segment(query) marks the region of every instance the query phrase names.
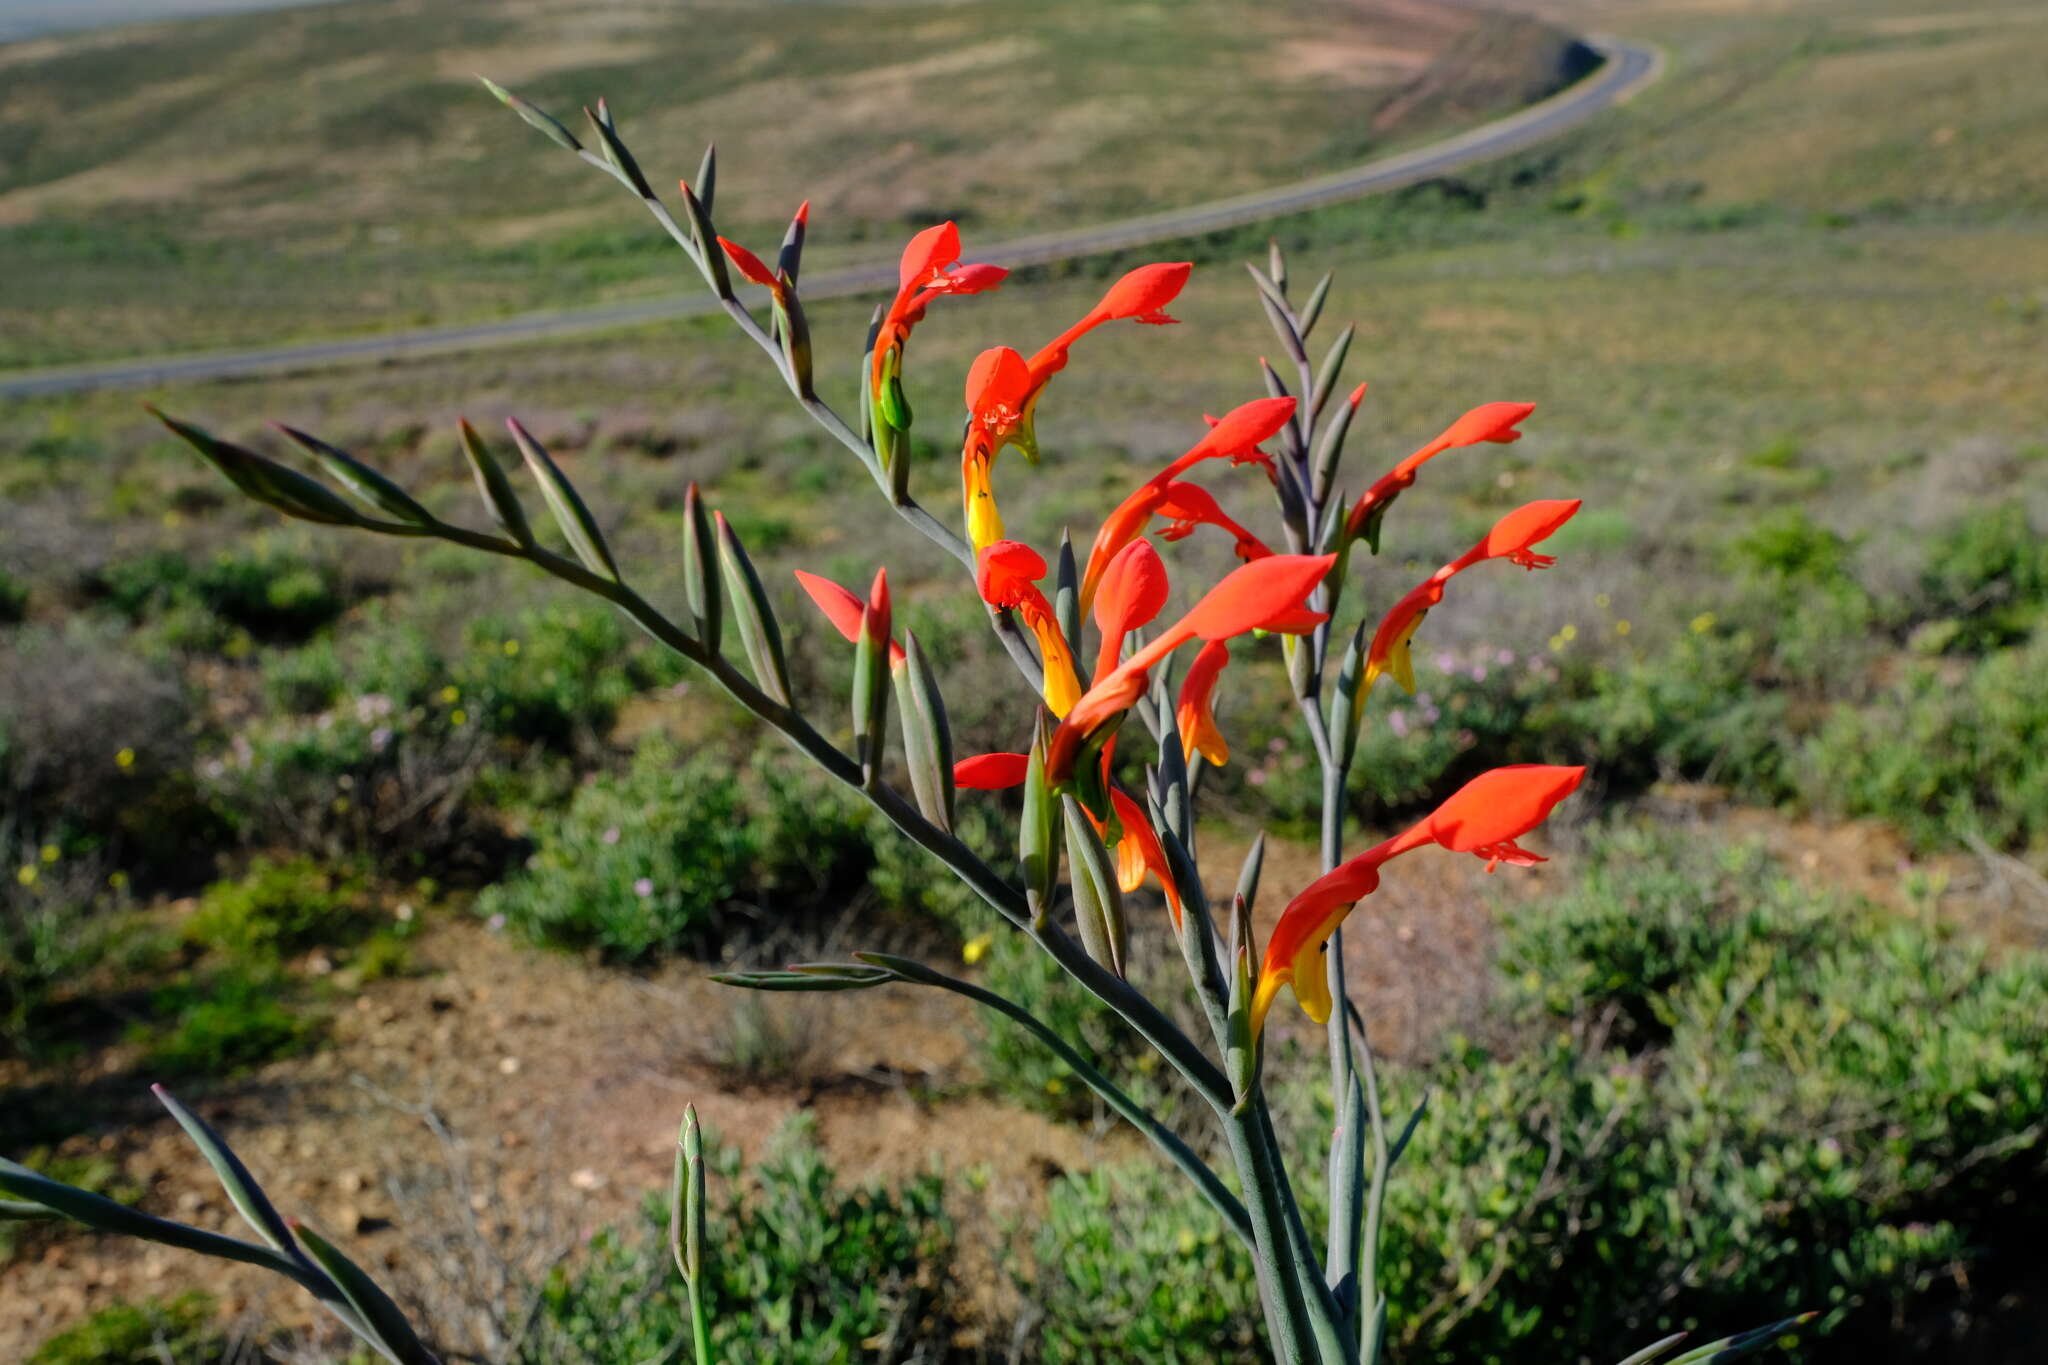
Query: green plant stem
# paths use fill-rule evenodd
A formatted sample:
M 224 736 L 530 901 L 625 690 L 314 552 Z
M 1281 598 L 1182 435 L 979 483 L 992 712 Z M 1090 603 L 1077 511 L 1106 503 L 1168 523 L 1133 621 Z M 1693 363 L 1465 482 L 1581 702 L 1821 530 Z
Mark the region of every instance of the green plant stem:
M 1037 1037 L 1116 1112 L 1153 1141 L 1192 1181 L 1247 1247 L 1254 1246 L 1252 1224 L 1244 1205 L 1229 1191 L 1217 1174 L 1172 1130 L 1124 1092 L 1055 1031 L 1018 1003 L 977 985 L 889 955 L 855 953 L 856 959 L 888 968 L 906 980 L 939 988 L 969 998 L 1014 1020 Z
M 697 1365 L 711 1365 L 712 1359 L 707 1320 L 702 1301 L 701 1276 L 690 1276 L 686 1282 L 688 1303 L 692 1319 L 692 1337 Z
M 1314 1334 L 1283 1203 L 1284 1174 L 1273 1151 L 1261 1132 L 1258 1117 L 1249 1110 L 1242 1115 L 1225 1110 L 1223 1121 L 1226 1136 L 1245 1193 L 1254 1234 L 1254 1263 L 1261 1300 L 1273 1337 L 1272 1348 L 1279 1365 L 1327 1365 L 1311 1344 Z

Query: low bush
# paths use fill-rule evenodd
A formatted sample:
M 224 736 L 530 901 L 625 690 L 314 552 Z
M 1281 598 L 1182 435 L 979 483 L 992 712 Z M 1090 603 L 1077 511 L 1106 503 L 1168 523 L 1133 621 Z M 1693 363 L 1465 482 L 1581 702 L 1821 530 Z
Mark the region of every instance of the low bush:
M 1855 816 L 1877 816 L 1895 823 L 1918 847 L 1931 848 L 1979 839 L 2003 847 L 2037 847 L 2048 842 L 2048 687 L 2048 632 L 2024 645 L 1997 651 L 1975 661 L 1926 661 L 1909 664 L 1889 688 L 1865 706 L 1837 706 L 1797 753 L 1798 785 L 1803 799 L 1819 810 Z
M 90 587 L 111 609 L 135 623 L 151 621 L 173 625 L 171 643 L 187 648 L 219 648 L 232 629 L 266 641 L 304 640 L 334 620 L 348 606 L 348 597 L 335 566 L 283 549 L 260 544 L 257 548 L 226 551 L 196 562 L 175 551 L 161 550 L 102 566 Z
M 723 941 L 730 929 L 771 902 L 778 921 L 831 893 L 861 886 L 871 862 L 868 818 L 820 778 L 766 755 L 738 772 L 724 756 L 704 754 L 686 758 L 665 740 L 643 743 L 625 774 L 597 778 L 577 791 L 567 811 L 538 830 L 539 847 L 522 873 L 483 892 L 477 909 L 538 940 L 563 947 L 594 948 L 613 960 L 634 962 L 661 950 L 701 950 Z
M 765 1158 L 743 1174 L 733 1151 L 714 1153 L 704 1294 L 714 1359 L 741 1365 L 837 1365 L 854 1359 L 893 1362 L 949 1360 L 954 1326 L 944 1313 L 952 1258 L 952 1229 L 942 1207 L 942 1184 L 936 1175 L 915 1177 L 894 1193 L 878 1185 L 844 1187 L 816 1146 L 809 1128 L 798 1122 L 780 1133 Z M 652 1359 L 686 1336 L 688 1315 L 665 1244 L 665 1208 L 650 1200 L 646 1227 L 630 1232 L 606 1231 L 593 1238 L 580 1262 L 553 1275 L 542 1297 L 537 1326 L 518 1359 L 531 1365 L 604 1364 Z
M 1594 1347 L 1823 1309 L 1840 1359 L 1895 1346 L 1901 1322 L 1972 1326 L 1975 1304 L 1954 1299 L 1956 1283 L 2001 1284 L 2032 1251 L 2025 1215 L 2048 1190 L 2048 1084 L 2037 1063 L 2038 1039 L 2048 1035 L 2048 960 L 2023 954 L 2002 962 L 1860 908 L 1811 898 L 1752 849 L 1690 849 L 1676 836 L 1617 835 L 1596 841 L 1596 869 L 1557 905 L 1521 914 L 1508 930 L 1506 1007 L 1528 1021 L 1530 1044 L 1505 1058 L 1462 1047 L 1431 1068 L 1387 1068 L 1388 1111 L 1399 1119 L 1427 1085 L 1435 1098 L 1392 1182 L 1382 1284 L 1406 1306 L 1400 1358 L 1422 1362 L 1501 1362 L 1576 1357 Z M 1142 1339 L 1162 1359 L 1260 1360 L 1254 1347 L 1228 1335 L 1254 1288 L 1236 1248 L 1208 1243 L 1215 1216 L 1174 1176 L 1148 1170 L 1064 1177 L 1055 1188 L 1033 1257 L 1048 1360 L 1118 1359 L 1122 1342 Z M 1317 1171 L 1328 1115 L 1303 1127 L 1297 1169 Z M 1190 1264 L 1184 1279 L 1167 1248 Z
M 147 1066 L 159 1073 L 174 1076 L 224 1077 L 305 1049 L 317 1038 L 318 1025 L 290 1003 L 291 982 L 276 972 L 231 965 L 187 974 L 152 993 L 151 1021 L 134 1024 L 130 1038 L 143 1047 Z
M 1933 620 L 1949 624 L 1945 642 L 1950 649 L 1979 651 L 2016 643 L 2041 624 L 2048 604 L 2048 539 L 2034 529 L 2023 504 L 2007 502 L 1974 514 L 1952 526 L 1932 543 L 1921 581 L 1921 613 Z
M 181 1365 L 221 1365 L 244 1356 L 214 1327 L 215 1305 L 209 1296 L 194 1292 L 167 1299 L 151 1298 L 138 1303 L 120 1303 L 97 1311 L 74 1326 L 45 1341 L 28 1360 L 28 1365 Z
M 206 889 L 185 928 L 190 941 L 238 960 L 260 964 L 313 945 L 348 941 L 367 929 L 367 900 L 362 882 L 302 856 L 279 861 L 258 857 L 238 879 L 217 882 Z

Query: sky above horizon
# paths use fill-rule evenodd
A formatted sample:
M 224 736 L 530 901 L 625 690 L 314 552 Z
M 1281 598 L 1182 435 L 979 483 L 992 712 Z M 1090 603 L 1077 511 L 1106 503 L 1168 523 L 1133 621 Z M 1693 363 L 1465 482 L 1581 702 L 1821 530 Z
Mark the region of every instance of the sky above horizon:
M 317 3 L 323 0 L 0 0 L 0 44 L 45 34 L 101 27 L 128 22 L 185 18 Z

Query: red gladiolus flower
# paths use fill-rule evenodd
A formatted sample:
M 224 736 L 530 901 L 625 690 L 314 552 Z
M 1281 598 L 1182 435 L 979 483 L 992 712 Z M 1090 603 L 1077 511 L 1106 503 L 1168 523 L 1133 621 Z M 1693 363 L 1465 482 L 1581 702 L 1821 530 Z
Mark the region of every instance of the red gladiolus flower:
M 1543 500 L 1527 504 L 1499 520 L 1483 539 L 1463 555 L 1438 569 L 1434 574 L 1403 597 L 1384 617 L 1376 632 L 1367 658 L 1366 675 L 1357 695 L 1359 708 L 1379 675 L 1390 673 L 1404 690 L 1413 693 L 1415 689 L 1411 653 L 1411 639 L 1429 610 L 1442 600 L 1445 585 L 1453 575 L 1485 560 L 1503 558 L 1531 570 L 1554 564 L 1554 557 L 1535 553 L 1532 548 L 1564 525 L 1582 505 L 1580 500 Z
M 1163 562 L 1149 542 L 1141 539 L 1124 548 L 1110 563 L 1094 605 L 1094 618 L 1101 639 L 1093 680 L 1101 681 L 1116 667 L 1127 633 L 1150 623 L 1164 606 L 1169 595 L 1169 582 Z
M 1008 274 L 1006 268 L 984 264 L 960 265 L 960 241 L 956 224 L 948 221 L 919 232 L 906 247 L 899 264 L 899 288 L 876 333 L 870 380 L 870 400 L 882 405 L 889 382 L 900 378 L 902 351 L 912 328 L 921 321 L 930 302 L 941 295 L 978 293 L 996 288 Z
M 1239 567 L 1217 584 L 1181 619 L 1091 687 L 1067 713 L 1051 738 L 1047 761 L 1048 778 L 1057 786 L 1070 781 L 1080 753 L 1104 728 L 1115 722 L 1144 694 L 1150 670 L 1175 649 L 1193 639 L 1226 640 L 1281 620 L 1300 620 L 1303 601 L 1328 572 L 1336 556 L 1273 555 Z
M 953 771 L 955 784 L 960 788 L 982 790 L 1002 790 L 1022 785 L 1027 775 L 1029 756 L 1025 754 L 997 752 L 973 756 L 956 762 Z
M 1291 985 L 1305 1012 L 1318 1023 L 1327 1021 L 1332 1005 L 1321 955 L 1328 939 L 1358 901 L 1378 888 L 1380 868 L 1392 858 L 1432 843 L 1454 852 L 1470 853 L 1487 860 L 1489 871 L 1500 862 L 1526 867 L 1544 861 L 1515 843 L 1539 825 L 1583 781 L 1584 767 L 1518 765 L 1491 770 L 1470 781 L 1417 825 L 1346 862 L 1309 885 L 1286 906 L 1266 947 L 1252 1003 L 1254 1031 L 1258 1031 L 1280 987 Z
M 801 570 L 795 570 L 794 575 L 814 603 L 833 626 L 851 643 L 857 643 L 868 604 L 857 595 L 833 581 Z M 892 640 L 890 646 L 890 662 L 892 669 L 901 665 L 906 657 L 903 648 Z M 884 594 L 884 615 L 886 620 L 886 584 L 878 573 L 877 590 Z
M 1227 641 L 1218 640 L 1207 643 L 1197 655 L 1182 683 L 1176 707 L 1177 726 L 1181 737 L 1185 759 L 1191 763 L 1196 752 L 1213 765 L 1221 767 L 1229 760 L 1229 747 L 1217 727 L 1213 712 L 1213 691 L 1222 671 L 1231 660 Z
M 1470 410 L 1433 440 L 1409 455 L 1374 483 L 1347 513 L 1346 534 L 1354 537 L 1364 532 L 1375 509 L 1382 508 L 1413 483 L 1422 464 L 1445 450 L 1487 442 L 1506 444 L 1520 439 L 1523 433 L 1515 428 L 1535 410 L 1534 403 L 1492 402 Z
M 745 247 L 721 236 L 717 238 L 718 243 L 733 264 L 745 278 L 754 283 L 769 288 L 779 301 L 785 296 L 786 287 L 777 272 L 771 269 L 757 256 Z
M 1133 491 L 1105 521 L 1095 537 L 1083 576 L 1081 595 L 1084 610 L 1091 606 L 1108 562 L 1146 531 L 1153 516 L 1169 503 L 1190 528 L 1200 520 L 1221 526 L 1237 538 L 1240 557 L 1250 558 L 1266 548 L 1253 536 L 1215 508 L 1214 500 L 1196 486 L 1177 482 L 1179 476 L 1194 465 L 1208 459 L 1229 458 L 1235 463 L 1259 462 L 1270 466 L 1270 459 L 1257 446 L 1277 433 L 1294 413 L 1296 404 L 1292 397 L 1257 399 L 1238 407 L 1213 424 L 1208 433 L 1185 454 Z
M 977 585 L 982 598 L 993 608 L 1015 610 L 1037 640 L 1043 672 L 1042 695 L 1053 713 L 1064 718 L 1081 694 L 1076 667 L 1068 643 L 1051 606 L 1036 582 L 1046 574 L 1046 561 L 1028 546 L 1016 541 L 1000 540 L 982 550 L 978 560 Z

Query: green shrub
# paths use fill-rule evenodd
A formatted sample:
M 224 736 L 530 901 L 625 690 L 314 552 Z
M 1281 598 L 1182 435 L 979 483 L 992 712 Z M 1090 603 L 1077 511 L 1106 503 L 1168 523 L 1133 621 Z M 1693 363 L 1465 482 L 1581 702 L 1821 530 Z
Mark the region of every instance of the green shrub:
M 1802 508 L 1786 507 L 1757 520 L 1748 531 L 1730 543 L 1731 557 L 1737 565 L 1766 576 L 1810 582 L 1824 582 L 1842 577 L 1846 571 L 1850 544 L 1837 533 L 1813 521 Z
M 705 1289 L 714 1359 L 740 1365 L 837 1365 L 851 1360 L 902 1362 L 949 1359 L 953 1326 L 943 1313 L 952 1255 L 952 1230 L 942 1208 L 942 1183 L 935 1174 L 915 1178 L 894 1193 L 876 1184 L 849 1189 L 841 1185 L 802 1122 L 782 1131 L 759 1166 L 743 1174 L 734 1152 L 713 1153 Z M 553 1275 L 542 1296 L 538 1328 L 518 1359 L 536 1365 L 572 1360 L 627 1362 L 654 1358 L 686 1331 L 687 1312 L 666 1250 L 662 1201 L 649 1200 L 648 1225 L 636 1235 L 607 1231 L 593 1238 L 582 1261 Z
M 228 1340 L 213 1328 L 214 1302 L 210 1297 L 193 1291 L 167 1300 L 151 1298 L 140 1303 L 121 1303 L 97 1311 L 78 1324 L 46 1340 L 29 1359 L 28 1365 L 184 1365 L 211 1365 L 237 1357 Z
M 151 1005 L 157 1021 L 135 1024 L 130 1035 L 145 1048 L 147 1064 L 155 1071 L 177 1075 L 217 1077 L 233 1074 L 309 1047 L 317 1032 L 316 1026 L 285 1002 L 291 983 L 274 973 L 231 967 L 186 976 L 154 992 Z
M 220 623 L 265 640 L 303 640 L 334 620 L 348 606 L 338 571 L 330 564 L 260 544 L 254 548 L 220 552 L 210 559 L 195 563 L 176 551 L 161 550 L 106 565 L 99 570 L 93 586 L 105 604 L 132 621 L 161 620 L 176 625 L 172 643 L 191 647 L 219 647 L 222 637 L 191 617 L 196 609 Z
M 1855 816 L 1877 816 L 1895 823 L 1920 847 L 1931 848 L 1979 837 L 1999 846 L 2022 848 L 2048 843 L 2048 687 L 2048 633 L 2023 646 L 1999 651 L 1975 662 L 1934 661 L 1910 663 L 1889 689 L 1865 706 L 1837 706 L 1797 754 L 1800 795 L 1815 808 Z
M 624 775 L 599 777 L 578 790 L 565 814 L 539 829 L 539 848 L 521 875 L 485 890 L 476 907 L 536 939 L 564 947 L 594 947 L 618 961 L 640 960 L 660 950 L 704 948 L 721 938 L 743 906 L 770 903 L 778 921 L 834 889 L 858 886 L 870 862 L 867 816 L 823 779 L 769 758 L 737 773 L 729 759 L 708 754 L 685 759 L 670 743 L 657 741 L 642 744 Z
M 1954 624 L 1948 643 L 1951 649 L 1980 650 L 2011 644 L 2025 637 L 2041 620 L 2044 604 L 2048 604 L 2048 540 L 2033 529 L 2023 504 L 2009 501 L 1966 518 L 1934 540 L 1921 580 L 1924 614 Z
M 367 927 L 365 890 L 357 879 L 334 871 L 306 857 L 294 857 L 281 862 L 259 857 L 239 879 L 217 882 L 207 888 L 186 927 L 187 936 L 195 943 L 237 959 L 262 962 L 318 944 L 335 943 L 353 938 Z
M 1519 915 L 1506 932 L 1507 1006 L 1529 1019 L 1531 1042 L 1507 1058 L 1458 1047 L 1432 1067 L 1382 1069 L 1388 1109 L 1398 1123 L 1427 1085 L 1434 1099 L 1391 1183 L 1381 1282 L 1402 1309 L 1400 1359 L 1442 1365 L 1593 1357 L 1682 1329 L 1727 1329 L 1812 1308 L 1828 1313 L 1830 1360 L 1891 1347 L 1894 1321 L 1940 1298 L 1953 1277 L 2008 1274 L 2034 1255 L 2027 1215 L 2048 1192 L 2048 1082 L 2038 1064 L 2038 1039 L 2048 1035 L 2048 959 L 2020 954 L 1998 965 L 1910 924 L 1806 894 L 1752 850 L 1690 847 L 1677 836 L 1617 835 L 1596 840 L 1594 871 L 1556 905 Z M 1210 1236 L 1218 1221 L 1178 1176 L 1150 1167 L 1061 1179 L 1033 1245 L 1045 1353 L 1050 1360 L 1262 1359 L 1230 1333 L 1254 1293 L 1248 1263 Z M 1295 1170 L 1319 1171 L 1329 1127 L 1328 1115 L 1296 1127 Z M 1267 1061 L 1276 1103 L 1307 1088 L 1315 1061 Z

